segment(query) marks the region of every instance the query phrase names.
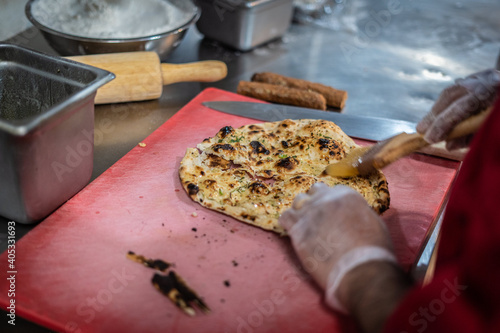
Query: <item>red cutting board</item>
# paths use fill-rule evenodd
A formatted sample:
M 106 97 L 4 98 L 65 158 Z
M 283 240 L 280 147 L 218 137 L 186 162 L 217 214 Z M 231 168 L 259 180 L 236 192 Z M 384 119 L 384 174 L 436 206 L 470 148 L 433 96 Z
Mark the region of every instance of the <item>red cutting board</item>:
M 227 124 L 236 127 L 257 121 L 225 114 L 202 107 L 201 102 L 213 100 L 253 100 L 231 93 L 211 88 L 205 90 L 145 140 L 146 146 L 134 149 L 19 241 L 16 248 L 16 271 L 15 302 L 17 315 L 57 331 L 78 332 L 337 332 L 352 331 L 354 326 L 350 320 L 331 311 L 322 303 L 322 293 L 302 271 L 287 238 L 242 223 L 192 202 L 181 187 L 178 176 L 178 167 L 187 147 L 192 147 Z M 407 269 L 412 264 L 454 178 L 459 163 L 416 154 L 396 162 L 385 170 L 391 194 L 391 208 L 383 216 L 392 236 L 400 263 Z M 128 251 L 175 263 L 175 269 L 205 300 L 213 312 L 191 318 L 182 313 L 165 297 L 155 290 L 150 281 L 154 271 L 125 258 Z M 0 304 L 5 310 L 8 305 L 7 254 L 1 255 Z

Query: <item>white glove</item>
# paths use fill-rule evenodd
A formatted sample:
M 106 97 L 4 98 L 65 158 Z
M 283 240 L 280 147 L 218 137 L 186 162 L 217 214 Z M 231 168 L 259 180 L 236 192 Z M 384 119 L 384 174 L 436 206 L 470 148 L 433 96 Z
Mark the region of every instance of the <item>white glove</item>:
M 286 229 L 298 256 L 305 268 L 322 288 L 326 290 L 326 302 L 333 308 L 342 312 L 346 312 L 345 308 L 339 303 L 336 293 L 338 287 L 345 274 L 353 268 L 363 263 L 374 260 L 384 260 L 397 262 L 392 249 L 392 244 L 385 225 L 378 215 L 368 206 L 364 198 L 354 190 L 346 186 L 337 186 L 331 188 L 321 182 L 313 185 L 307 194 L 299 194 L 295 199 L 291 208 L 283 213 L 279 220 L 280 224 Z
M 483 71 L 473 74 L 463 79 L 456 80 L 455 85 L 449 87 L 444 90 L 430 111 L 420 122 L 417 126 L 417 131 L 424 135 L 424 139 L 431 144 L 444 140 L 458 123 L 485 109 L 494 103 L 500 84 L 500 71 L 493 69 Z M 449 141 L 447 141 L 447 150 L 462 148 L 468 145 L 471 140 L 473 135 L 469 135 L 464 137 Z

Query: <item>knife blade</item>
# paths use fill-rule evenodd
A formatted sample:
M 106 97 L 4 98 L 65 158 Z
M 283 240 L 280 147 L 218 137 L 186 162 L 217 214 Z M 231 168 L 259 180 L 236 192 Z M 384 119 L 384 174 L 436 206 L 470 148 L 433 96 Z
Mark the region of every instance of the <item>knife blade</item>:
M 402 132 L 413 133 L 416 131 L 416 123 L 400 120 L 375 117 L 353 115 L 324 111 L 320 111 L 313 109 L 283 105 L 248 102 L 226 101 L 213 101 L 201 103 L 205 106 L 218 111 L 230 114 L 254 119 L 264 121 L 280 121 L 286 119 L 322 119 L 334 122 L 348 135 L 356 138 L 377 141 L 381 141 L 398 134 Z

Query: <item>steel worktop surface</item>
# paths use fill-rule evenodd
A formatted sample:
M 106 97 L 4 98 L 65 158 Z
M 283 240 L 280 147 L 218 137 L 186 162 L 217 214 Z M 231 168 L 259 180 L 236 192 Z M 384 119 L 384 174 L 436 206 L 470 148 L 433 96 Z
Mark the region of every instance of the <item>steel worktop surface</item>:
M 206 87 L 215 87 L 235 92 L 239 80 L 249 80 L 254 72 L 270 71 L 325 84 L 348 91 L 349 98 L 343 112 L 348 114 L 365 115 L 407 120 L 416 122 L 428 111 L 443 89 L 456 79 L 483 69 L 495 67 L 499 56 L 500 44 L 500 3 L 496 0 L 466 1 L 401 0 L 385 1 L 366 1 L 350 1 L 340 16 L 332 16 L 314 23 L 302 24 L 294 23 L 282 38 L 248 52 L 236 51 L 204 38 L 195 28 L 190 29 L 182 43 L 165 62 L 183 63 L 201 60 L 222 60 L 228 65 L 228 76 L 223 80 L 213 83 L 181 83 L 165 86 L 160 100 L 95 106 L 95 119 L 94 168 L 92 179 L 96 178 L 168 119 Z M 51 54 L 55 54 L 37 30 L 32 27 L 6 41 Z M 7 249 L 7 220 L 1 218 L 0 250 Z M 17 239 L 36 226 L 16 224 Z M 19 328 L 35 332 L 45 330 L 29 323 L 20 323 Z

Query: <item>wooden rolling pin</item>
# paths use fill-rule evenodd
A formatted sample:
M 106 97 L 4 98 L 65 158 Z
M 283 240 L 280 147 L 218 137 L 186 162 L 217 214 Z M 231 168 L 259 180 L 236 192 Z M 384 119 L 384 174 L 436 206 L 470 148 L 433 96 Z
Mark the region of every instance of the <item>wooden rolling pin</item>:
M 161 63 L 158 55 L 154 52 L 128 52 L 124 53 L 105 54 L 67 57 L 69 59 L 110 71 L 116 75 L 115 79 L 98 89 L 95 100 L 95 104 L 137 101 L 155 99 L 161 96 L 164 85 L 180 82 L 213 82 L 225 78 L 227 74 L 227 68 L 224 62 L 218 61 L 204 61 L 182 64 L 175 64 Z

